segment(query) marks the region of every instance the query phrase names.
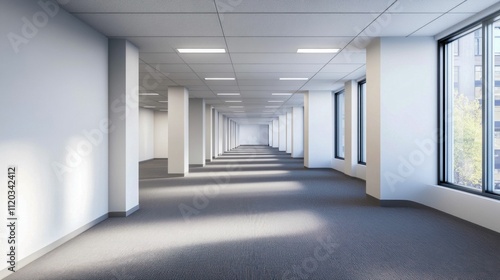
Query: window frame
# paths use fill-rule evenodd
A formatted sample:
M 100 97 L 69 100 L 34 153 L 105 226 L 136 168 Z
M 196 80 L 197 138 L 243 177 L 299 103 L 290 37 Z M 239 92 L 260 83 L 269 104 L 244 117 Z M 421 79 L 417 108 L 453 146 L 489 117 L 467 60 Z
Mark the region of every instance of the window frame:
M 339 91 L 334 93 L 334 107 L 335 111 L 334 118 L 334 131 L 335 135 L 334 144 L 334 155 L 335 159 L 344 160 L 345 160 L 345 106 L 345 90 L 343 89 Z M 340 121 L 339 106 L 339 99 L 340 95 L 343 95 L 344 99 L 344 104 L 343 102 L 344 108 L 343 109 L 344 115 L 344 129 L 343 133 L 344 141 L 344 154 L 342 157 L 339 153 L 340 148 L 339 143 L 340 130 L 339 126 L 341 119 Z
M 494 179 L 494 156 L 495 150 L 494 143 L 495 125 L 494 127 L 495 95 L 495 70 L 496 72 L 494 42 L 495 38 L 494 27 L 495 22 L 500 21 L 500 11 L 472 23 L 448 36 L 438 41 L 438 78 L 439 82 L 438 89 L 439 94 L 438 107 L 438 137 L 439 141 L 438 150 L 438 185 L 447 187 L 476 195 L 492 198 L 500 200 L 500 193 L 494 191 L 495 184 Z M 481 68 L 482 82 L 482 156 L 482 183 L 481 190 L 475 190 L 469 187 L 458 185 L 450 182 L 448 173 L 453 172 L 450 162 L 450 142 L 453 141 L 450 137 L 451 129 L 446 116 L 452 116 L 448 108 L 450 105 L 449 100 L 450 94 L 453 90 L 453 86 L 447 77 L 450 77 L 450 62 L 446 59 L 454 59 L 455 53 L 451 43 L 471 33 L 475 33 L 477 30 L 482 30 L 482 36 L 480 39 L 482 62 Z M 474 50 L 474 55 L 478 55 L 476 50 Z M 476 40 L 473 47 L 476 49 Z M 474 73 L 477 73 L 475 65 Z M 476 75 L 473 80 L 476 81 Z
M 365 109 L 367 105 L 362 103 L 362 94 L 365 95 L 364 99 L 366 103 L 366 89 L 363 93 L 362 88 L 364 84 L 366 88 L 366 79 L 364 79 L 359 81 L 358 82 L 358 119 L 358 164 L 362 165 L 366 165 L 366 158 L 362 158 L 366 148 L 366 140 L 363 145 L 363 140 L 365 135 L 364 131 L 366 131 L 366 124 L 363 120 L 366 113 Z

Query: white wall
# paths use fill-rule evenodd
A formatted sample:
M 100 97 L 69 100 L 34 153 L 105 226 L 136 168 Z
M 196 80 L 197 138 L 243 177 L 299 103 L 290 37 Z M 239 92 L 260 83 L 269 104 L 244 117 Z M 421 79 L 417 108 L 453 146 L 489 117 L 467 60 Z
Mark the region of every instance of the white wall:
M 380 133 L 368 132 L 367 185 L 367 193 L 384 200 L 408 200 L 417 202 L 491 229 L 500 232 L 500 224 L 497 217 L 500 212 L 500 201 L 436 185 L 437 177 L 437 102 L 437 42 L 432 38 L 423 37 L 419 38 L 384 38 L 377 40 L 367 49 L 367 69 L 368 126 L 375 126 Z M 380 156 L 369 151 L 379 147 Z M 383 73 L 379 77 L 376 73 Z
M 143 161 L 152 159 L 156 156 L 154 154 L 155 142 L 155 114 L 153 110 L 146 109 L 140 108 L 139 111 L 139 161 Z
M 168 112 L 163 112 L 155 111 L 154 116 L 154 158 L 168 158 Z
M 239 133 L 239 145 L 269 145 L 269 125 L 258 125 L 240 124 Z
M 0 18 L 0 31 L 3 35 L 0 40 L 0 77 L 2 105 L 0 112 L 0 165 L 5 173 L 7 165 L 18 165 L 18 200 L 17 213 L 20 225 L 18 233 L 18 257 L 22 260 L 108 213 L 108 51 L 107 38 L 61 9 L 55 11 L 52 16 L 47 16 L 48 22 L 30 37 L 24 39 L 27 43 L 19 45 L 17 54 L 6 36 L 12 32 L 20 36 L 23 23 L 20 19 L 24 17 L 31 19 L 35 13 L 47 13 L 34 1 L 0 1 L 0 10 L 5 11 Z M 6 191 L 0 191 L 2 207 L 6 201 Z M 0 220 L 6 221 L 6 211 L 0 211 Z M 0 255 L 6 256 L 6 246 L 0 246 Z M 5 236 L 7 227 L 1 226 L 0 235 Z M 6 269 L 6 261 L 1 261 L 0 269 Z

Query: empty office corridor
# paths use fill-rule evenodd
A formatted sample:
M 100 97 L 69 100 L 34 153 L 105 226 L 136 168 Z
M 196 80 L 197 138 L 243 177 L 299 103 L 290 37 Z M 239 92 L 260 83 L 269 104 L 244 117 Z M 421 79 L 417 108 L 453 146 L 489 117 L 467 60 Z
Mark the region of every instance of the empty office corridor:
M 244 146 L 227 153 L 203 167 L 192 167 L 187 177 L 161 178 L 162 174 L 166 174 L 167 160 L 156 160 L 140 163 L 140 210 L 126 218 L 110 218 L 82 234 L 12 275 L 7 279 L 305 279 L 497 279 L 500 271 L 500 235 L 427 208 L 382 208 L 366 197 L 364 181 L 353 179 L 331 169 L 305 169 L 301 159 L 293 159 L 287 154 L 265 146 Z

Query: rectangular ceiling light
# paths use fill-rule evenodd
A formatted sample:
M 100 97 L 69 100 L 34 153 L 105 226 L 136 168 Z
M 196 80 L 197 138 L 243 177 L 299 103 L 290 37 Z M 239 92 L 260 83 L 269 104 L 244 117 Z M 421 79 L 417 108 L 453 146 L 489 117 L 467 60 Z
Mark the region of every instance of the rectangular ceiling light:
M 285 101 L 275 100 L 270 100 L 267 102 L 272 103 L 281 103 Z
M 279 78 L 279 80 L 284 81 L 292 81 L 296 80 L 297 81 L 301 81 L 308 80 L 308 78 Z
M 272 93 L 272 95 L 277 96 L 289 96 L 294 94 L 291 93 Z
M 239 93 L 217 93 L 217 95 L 222 96 L 238 96 L 241 94 Z
M 229 106 L 229 108 L 242 108 L 245 106 Z
M 244 113 L 246 111 L 232 111 L 235 113 Z
M 224 102 L 228 103 L 240 103 L 243 101 L 233 100 L 228 100 Z
M 297 53 L 336 53 L 340 50 L 338 49 L 299 49 L 298 48 Z
M 281 106 L 265 106 L 265 108 L 278 108 Z
M 143 106 L 143 108 L 156 108 L 156 106 Z
M 213 53 L 226 53 L 226 50 L 224 49 L 177 49 L 179 53 L 204 53 L 208 54 Z
M 157 102 L 164 103 L 168 103 L 168 101 L 161 100 Z
M 204 79 L 208 81 L 213 80 L 217 80 L 226 81 L 235 80 L 235 78 L 206 78 Z
M 160 94 L 156 93 L 139 93 L 139 95 L 144 96 L 157 96 Z

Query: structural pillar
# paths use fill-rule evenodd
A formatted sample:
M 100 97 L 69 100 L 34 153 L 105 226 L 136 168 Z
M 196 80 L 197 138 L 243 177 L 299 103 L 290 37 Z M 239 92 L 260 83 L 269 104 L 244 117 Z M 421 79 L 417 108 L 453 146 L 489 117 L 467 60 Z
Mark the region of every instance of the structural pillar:
M 292 110 L 292 158 L 303 158 L 304 156 L 304 107 L 293 107 Z
M 212 106 L 210 105 L 206 105 L 205 110 L 205 160 L 210 162 L 211 161 L 212 161 L 213 150 L 212 139 L 212 134 L 213 128 L 212 130 L 213 118 L 212 114 L 213 116 Z
M 183 87 L 168 87 L 168 110 L 169 112 L 168 141 L 169 158 L 168 163 L 168 174 L 181 175 L 185 175 L 189 173 L 189 95 L 187 89 Z
M 273 140 L 272 147 L 274 148 L 278 148 L 279 146 L 279 121 L 278 119 L 274 119 L 273 122 Z
M 198 98 L 190 98 L 189 103 L 189 164 L 200 166 L 205 166 L 205 145 L 206 141 L 205 139 L 206 135 L 205 130 L 205 103 L 204 99 Z
M 286 113 L 286 153 L 287 153 L 291 154 L 292 148 L 292 115 L 291 111 Z
M 332 112 L 332 95 L 331 91 L 310 91 L 305 94 L 304 103 L 304 165 L 309 168 L 330 168 L 332 160 L 333 133 Z
M 279 141 L 279 151 L 286 151 L 286 114 L 279 116 L 279 133 L 278 137 Z
M 138 170 L 139 155 L 138 102 L 139 76 L 139 55 L 137 47 L 123 39 L 110 39 L 108 44 L 109 94 L 109 119 L 111 127 L 109 135 L 109 155 L 108 159 L 109 167 L 109 179 L 108 207 L 110 216 L 128 216 L 139 208 L 138 181 L 139 181 Z M 116 99 L 125 103 L 124 110 L 117 110 L 115 104 Z

